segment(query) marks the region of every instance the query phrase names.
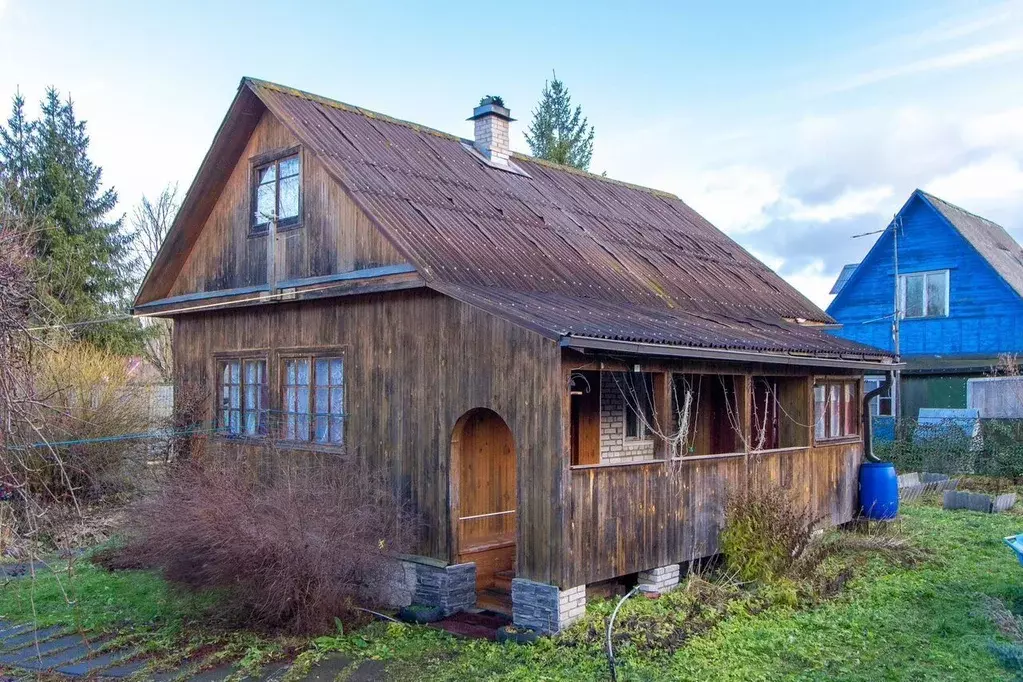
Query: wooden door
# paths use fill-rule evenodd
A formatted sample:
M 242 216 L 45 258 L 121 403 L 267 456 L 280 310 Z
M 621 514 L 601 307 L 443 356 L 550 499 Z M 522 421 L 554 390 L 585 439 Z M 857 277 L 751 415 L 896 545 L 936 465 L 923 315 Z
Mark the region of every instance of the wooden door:
M 575 372 L 570 389 L 570 419 L 571 465 L 583 465 L 600 464 L 600 372 Z
M 477 409 L 463 416 L 456 428 L 452 443 L 453 471 L 457 471 L 457 495 L 453 497 L 452 515 L 456 520 L 456 563 L 477 562 L 477 590 L 494 587 L 495 573 L 514 569 L 516 530 L 516 462 L 513 438 L 510 430 L 500 416 L 491 410 Z

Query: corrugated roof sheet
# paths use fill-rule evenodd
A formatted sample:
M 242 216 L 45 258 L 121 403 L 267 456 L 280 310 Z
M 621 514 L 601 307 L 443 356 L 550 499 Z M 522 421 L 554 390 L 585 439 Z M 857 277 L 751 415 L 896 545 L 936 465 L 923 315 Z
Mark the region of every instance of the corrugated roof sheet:
M 951 223 L 960 233 L 1019 295 L 1023 297 L 1023 249 L 1002 226 L 920 190 L 916 191 Z
M 788 319 L 833 322 L 823 311 L 676 197 L 516 154 L 513 160 L 529 177 L 492 168 L 466 149 L 467 140 L 275 84 L 247 79 L 244 83 L 308 146 L 435 289 L 552 334 L 581 334 L 720 348 L 794 350 L 832 354 L 838 352 L 881 353 L 784 321 Z
M 631 342 L 729 350 L 738 349 L 769 353 L 789 353 L 826 354 L 830 356 L 887 357 L 883 351 L 837 337 L 819 328 L 795 325 L 782 320 L 749 318 L 741 321 L 718 317 L 634 306 L 625 309 L 618 305 L 555 293 L 520 292 L 489 287 L 439 284 L 435 288 L 453 297 L 526 326 L 537 327 L 560 336 L 571 336 Z

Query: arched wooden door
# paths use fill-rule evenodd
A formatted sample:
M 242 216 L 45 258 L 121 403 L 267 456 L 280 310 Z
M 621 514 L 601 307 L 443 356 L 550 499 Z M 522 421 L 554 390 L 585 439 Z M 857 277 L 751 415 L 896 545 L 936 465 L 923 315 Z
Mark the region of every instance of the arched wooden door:
M 468 412 L 459 419 L 452 434 L 451 491 L 451 514 L 454 537 L 454 563 L 476 562 L 477 591 L 510 589 L 510 580 L 514 572 L 516 533 L 516 460 L 513 436 L 508 426 L 498 414 L 488 409 L 478 408 Z

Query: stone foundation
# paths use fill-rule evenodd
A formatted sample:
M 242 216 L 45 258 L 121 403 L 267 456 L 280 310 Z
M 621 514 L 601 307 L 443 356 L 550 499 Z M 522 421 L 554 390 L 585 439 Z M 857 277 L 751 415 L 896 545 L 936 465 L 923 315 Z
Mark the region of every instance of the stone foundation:
M 401 561 L 388 576 L 381 588 L 380 599 L 381 603 L 395 607 L 409 606 L 413 602 L 417 581 L 416 563 Z
M 638 573 L 638 585 L 641 591 L 647 593 L 665 593 L 677 587 L 680 581 L 680 564 L 673 564 L 666 566 L 657 568 Z
M 414 603 L 440 607 L 446 616 L 476 606 L 476 568 L 475 563 L 444 565 L 406 561 L 404 565 L 413 567 L 415 575 L 415 581 L 411 599 Z
M 513 623 L 519 627 L 531 629 L 544 634 L 556 634 L 582 617 L 585 612 L 585 585 L 578 586 L 561 590 L 556 586 L 515 577 L 512 582 Z

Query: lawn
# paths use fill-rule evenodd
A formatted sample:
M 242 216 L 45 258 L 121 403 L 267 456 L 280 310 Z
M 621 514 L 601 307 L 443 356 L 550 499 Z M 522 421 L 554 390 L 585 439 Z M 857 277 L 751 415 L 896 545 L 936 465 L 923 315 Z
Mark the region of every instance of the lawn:
M 855 576 L 836 597 L 818 603 L 783 606 L 794 601 L 762 591 L 726 602 L 694 604 L 687 594 L 659 600 L 632 599 L 618 615 L 631 639 L 618 645 L 619 680 L 1014 680 L 1018 672 L 992 651 L 1001 639 L 981 596 L 999 597 L 1015 612 L 1023 612 L 1023 570 L 1000 539 L 1023 529 L 1023 514 L 987 515 L 970 512 L 946 512 L 935 506 L 915 505 L 903 510 L 903 530 L 917 545 L 933 549 L 933 554 L 912 566 L 878 556 L 857 559 Z M 379 623 L 346 635 L 321 637 L 309 643 L 309 651 L 299 659 L 306 662 L 329 650 L 340 650 L 356 658 L 375 658 L 386 662 L 389 679 L 469 680 L 584 680 L 608 678 L 606 657 L 594 637 L 611 604 L 592 604 L 586 621 L 563 635 L 529 647 L 460 640 L 428 628 Z M 127 571 L 110 574 L 80 561 L 73 594 L 77 609 L 70 608 L 54 575 L 6 583 L 0 596 L 0 617 L 30 620 L 34 607 L 40 621 L 74 623 L 93 629 L 140 626 L 164 642 L 210 618 L 214 601 L 179 594 L 148 573 Z M 253 650 L 281 648 L 274 640 L 251 637 L 246 646 Z M 701 622 L 714 623 L 709 629 L 696 626 Z

